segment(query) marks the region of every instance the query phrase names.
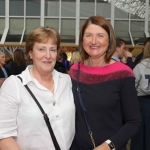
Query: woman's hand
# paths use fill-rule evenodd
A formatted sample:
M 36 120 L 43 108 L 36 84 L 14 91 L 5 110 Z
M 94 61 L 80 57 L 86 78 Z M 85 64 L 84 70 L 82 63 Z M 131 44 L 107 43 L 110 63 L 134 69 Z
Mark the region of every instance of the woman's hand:
M 110 150 L 110 148 L 106 142 L 103 143 L 97 147 L 92 150 Z

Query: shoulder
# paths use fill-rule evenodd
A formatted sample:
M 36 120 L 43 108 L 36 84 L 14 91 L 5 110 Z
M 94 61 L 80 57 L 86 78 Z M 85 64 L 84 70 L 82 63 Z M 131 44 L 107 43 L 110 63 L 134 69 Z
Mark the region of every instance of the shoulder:
M 3 83 L 1 87 L 1 91 L 7 89 L 5 90 L 14 91 L 15 88 L 16 90 L 16 86 L 17 86 L 19 82 L 22 83 L 18 80 L 20 79 L 17 79 L 17 76 L 12 75 L 6 79 Z

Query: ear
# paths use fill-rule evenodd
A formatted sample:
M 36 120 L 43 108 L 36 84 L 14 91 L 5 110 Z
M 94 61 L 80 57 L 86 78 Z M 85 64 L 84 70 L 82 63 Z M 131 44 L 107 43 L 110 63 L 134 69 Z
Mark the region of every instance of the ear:
M 33 52 L 32 51 L 28 51 L 30 52 L 28 53 L 30 58 L 31 60 L 32 58 Z

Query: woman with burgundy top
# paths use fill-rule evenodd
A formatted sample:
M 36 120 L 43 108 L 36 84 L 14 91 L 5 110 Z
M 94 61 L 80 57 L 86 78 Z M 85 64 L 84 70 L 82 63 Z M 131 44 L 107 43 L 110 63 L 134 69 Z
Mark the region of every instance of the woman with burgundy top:
M 141 122 L 140 113 L 135 86 L 135 79 L 132 70 L 127 66 L 119 62 L 115 62 L 111 57 L 115 50 L 115 37 L 113 29 L 110 23 L 104 18 L 100 16 L 93 16 L 86 20 L 82 27 L 80 31 L 79 44 L 79 48 L 82 60 L 80 64 L 80 71 L 78 71 L 78 65 L 77 63 L 72 66 L 69 72 L 72 79 L 73 87 L 74 98 L 76 107 L 76 132 L 74 140 L 72 144 L 71 150 L 126 150 L 126 144 L 129 139 L 138 131 Z M 77 90 L 81 90 L 78 96 Z M 78 86 L 78 80 L 80 89 L 76 87 Z M 94 138 L 91 140 L 91 136 Z M 80 95 L 82 97 L 80 100 Z

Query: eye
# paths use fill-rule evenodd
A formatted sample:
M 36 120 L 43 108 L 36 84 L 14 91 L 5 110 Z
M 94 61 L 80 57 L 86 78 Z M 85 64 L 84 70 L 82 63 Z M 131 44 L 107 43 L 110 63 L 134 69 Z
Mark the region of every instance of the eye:
M 91 34 L 85 34 L 85 37 L 91 37 Z
M 43 48 L 39 48 L 39 51 L 45 51 L 45 49 Z
M 52 52 L 55 53 L 57 52 L 57 49 L 55 48 L 53 48 L 49 50 Z
M 105 36 L 103 35 L 98 35 L 99 38 L 103 38 Z

